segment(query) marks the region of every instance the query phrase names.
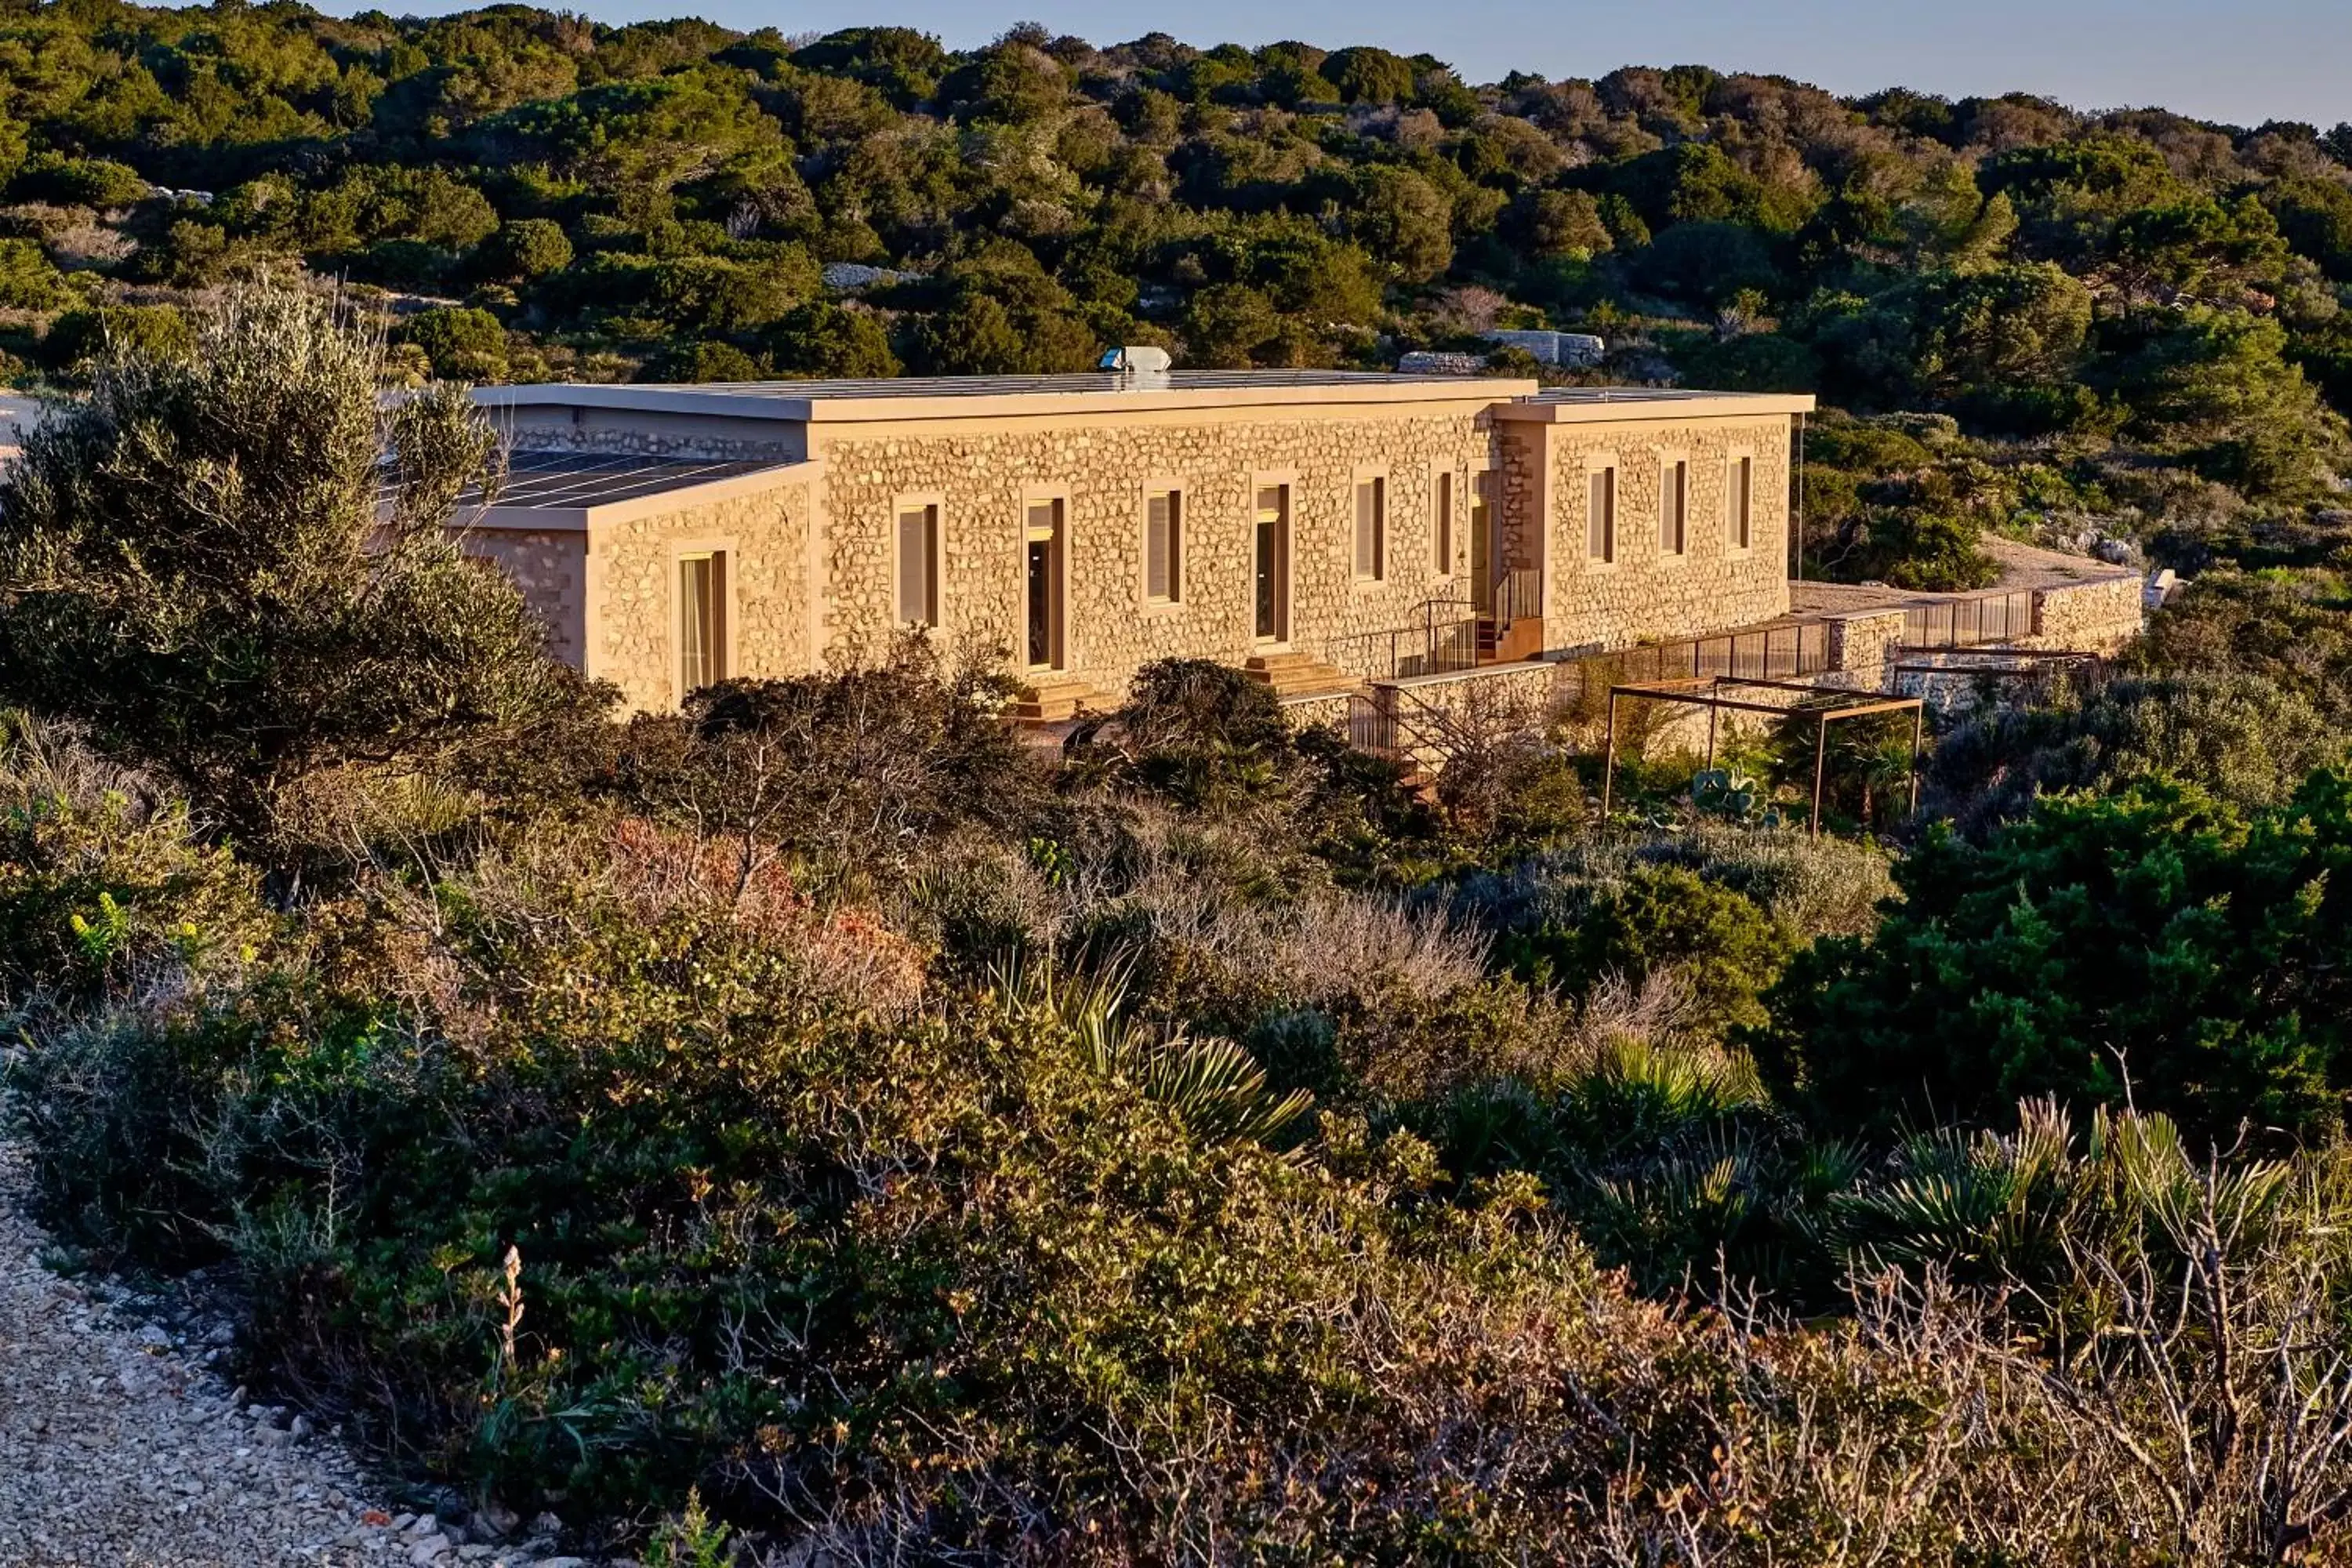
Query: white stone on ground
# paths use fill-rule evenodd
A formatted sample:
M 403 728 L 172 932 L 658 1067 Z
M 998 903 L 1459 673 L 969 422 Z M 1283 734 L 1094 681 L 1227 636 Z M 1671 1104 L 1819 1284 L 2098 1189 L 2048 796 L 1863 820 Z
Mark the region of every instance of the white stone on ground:
M 22 1151 L 0 1140 L 0 1563 L 14 1568 L 249 1568 L 292 1563 L 398 1568 L 400 1564 L 530 1564 L 544 1552 L 467 1545 L 457 1531 L 370 1504 L 368 1484 L 348 1453 L 278 1411 L 243 1405 L 202 1363 L 203 1346 L 183 1344 L 162 1327 L 125 1320 L 88 1288 L 51 1273 L 39 1259 L 47 1240 L 25 1213 L 29 1176 Z

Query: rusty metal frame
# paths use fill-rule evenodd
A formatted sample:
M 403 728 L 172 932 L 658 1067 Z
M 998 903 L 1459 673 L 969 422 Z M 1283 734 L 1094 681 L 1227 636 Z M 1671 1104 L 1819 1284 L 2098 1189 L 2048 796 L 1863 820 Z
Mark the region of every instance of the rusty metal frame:
M 1811 710 L 1817 723 L 1809 833 L 1819 838 L 1825 781 L 1826 737 L 1830 722 L 1908 710 L 1914 718 L 1908 783 L 1909 811 L 1916 816 L 1918 807 L 1920 759 L 1924 738 L 1925 700 L 1919 698 L 1870 699 L 1868 694 L 1848 689 L 1759 678 L 1714 676 L 1611 686 L 1609 696 L 1601 810 L 1605 823 L 1613 801 L 1613 780 L 1617 756 L 1617 702 L 1622 697 L 1706 706 L 1709 711 L 1706 766 L 1714 767 L 1718 716 L 1725 710 L 1765 713 L 1785 720 L 1805 710 L 1796 706 L 1780 707 L 1721 696 L 1723 687 L 1759 688 L 1792 691 L 1813 697 L 1853 697 L 1857 701 Z M 1685 689 L 1704 687 L 1705 692 Z

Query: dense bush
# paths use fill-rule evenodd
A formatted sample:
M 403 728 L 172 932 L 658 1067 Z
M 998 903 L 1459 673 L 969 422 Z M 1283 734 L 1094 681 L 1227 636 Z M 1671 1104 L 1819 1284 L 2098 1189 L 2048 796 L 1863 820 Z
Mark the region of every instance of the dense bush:
M 1732 1026 L 1761 1024 L 1765 1019 L 1756 996 L 1773 981 L 1787 955 L 1787 944 L 1760 909 L 1740 894 L 1706 881 L 1687 869 L 1672 865 L 1642 868 L 1603 889 L 1567 923 L 1552 918 L 1532 931 L 1514 933 L 1506 949 L 1514 965 L 1539 983 L 1557 980 L 1585 994 L 1609 977 L 1638 988 L 1660 973 L 1674 973 L 1686 988 L 1693 1025 L 1719 1034 Z
M 1827 940 L 1796 960 L 1769 999 L 1774 1019 L 1758 1045 L 1769 1075 L 1835 1126 L 1889 1126 L 1909 1117 L 1985 1118 L 2029 1095 L 2053 1093 L 2074 1103 L 2136 1104 L 2174 1114 L 2190 1132 L 2229 1143 L 2243 1127 L 2262 1142 L 2324 1136 L 2339 1125 L 2347 1080 L 2346 962 L 2352 926 L 2341 870 L 2352 850 L 2352 779 L 2321 772 L 2286 805 L 2242 816 L 2189 785 L 2143 780 L 2110 796 L 2053 798 L 1980 847 L 1939 832 L 1895 867 L 1905 900 L 1872 937 Z
M 1927 811 L 1972 835 L 2026 814 L 2038 797 L 2160 775 L 2185 781 L 2241 809 L 2281 805 L 2316 768 L 2343 761 L 2347 741 L 2306 696 L 2253 675 L 2213 673 L 2169 678 L 2118 679 L 2087 694 L 2062 693 L 2051 702 L 1989 701 L 1940 739 L 1927 770 Z

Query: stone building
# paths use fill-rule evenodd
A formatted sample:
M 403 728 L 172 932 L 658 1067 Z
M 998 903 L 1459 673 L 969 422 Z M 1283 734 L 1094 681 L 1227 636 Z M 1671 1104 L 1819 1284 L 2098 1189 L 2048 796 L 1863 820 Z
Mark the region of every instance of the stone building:
M 1529 381 L 1335 372 L 1108 372 L 1076 375 L 654 386 L 551 385 L 487 388 L 478 395 L 511 445 L 511 477 L 494 505 L 461 519 L 470 552 L 505 565 L 548 619 L 554 648 L 644 709 L 663 709 L 715 678 L 793 675 L 872 655 L 910 624 L 960 647 L 999 650 L 1036 690 L 1038 717 L 1114 702 L 1143 663 L 1179 655 L 1246 665 L 1291 698 L 1327 697 L 1373 681 L 1468 671 L 1738 627 L 1787 616 L 1791 421 L 1812 399 L 1629 389 L 1540 389 Z

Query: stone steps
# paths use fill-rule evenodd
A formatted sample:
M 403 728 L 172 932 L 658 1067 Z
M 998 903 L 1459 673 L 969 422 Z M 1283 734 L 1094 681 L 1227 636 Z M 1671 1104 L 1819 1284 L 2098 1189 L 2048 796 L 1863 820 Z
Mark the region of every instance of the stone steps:
M 1285 701 L 1346 695 L 1359 689 L 1363 684 L 1357 677 L 1302 652 L 1289 651 L 1251 657 L 1244 666 L 1246 676 L 1269 687 L 1277 699 Z
M 1032 726 L 1064 723 L 1076 717 L 1081 710 L 1105 710 L 1117 705 L 1108 696 L 1083 679 L 1056 676 L 1029 681 L 1027 694 L 1014 702 L 1010 711 L 1016 721 Z

